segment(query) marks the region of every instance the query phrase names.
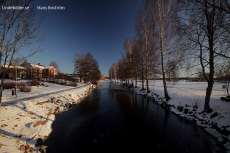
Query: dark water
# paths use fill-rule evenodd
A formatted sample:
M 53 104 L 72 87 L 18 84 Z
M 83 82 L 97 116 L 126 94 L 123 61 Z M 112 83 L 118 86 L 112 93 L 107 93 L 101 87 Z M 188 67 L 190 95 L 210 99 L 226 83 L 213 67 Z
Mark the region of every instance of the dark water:
M 192 123 L 182 118 L 178 117 L 174 114 L 165 110 L 153 102 L 132 92 L 123 90 L 120 86 L 113 85 L 108 82 L 102 82 L 99 87 L 92 92 L 86 99 L 76 106 L 69 110 L 57 116 L 52 125 L 52 131 L 44 145 L 48 145 L 47 152 L 51 152 L 55 153 L 60 152 L 62 153 L 67 152 L 69 153 L 74 152 L 84 153 L 85 152 L 120 152 L 129 151 L 156 152 L 197 153 L 225 152 L 215 144 L 218 144 L 213 138 L 203 130 L 196 126 Z

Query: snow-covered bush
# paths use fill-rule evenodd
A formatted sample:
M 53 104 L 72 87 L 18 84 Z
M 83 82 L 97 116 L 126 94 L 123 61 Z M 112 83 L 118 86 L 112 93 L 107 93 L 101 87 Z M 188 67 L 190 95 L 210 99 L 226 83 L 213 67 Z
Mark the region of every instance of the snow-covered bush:
M 32 89 L 30 88 L 32 87 L 26 86 L 22 87 L 20 87 L 20 91 L 23 92 L 31 92 Z
M 27 83 L 31 86 L 39 86 L 40 84 L 40 82 L 39 81 L 35 79 L 35 80 L 30 81 Z
M 18 82 L 20 83 L 13 82 L 9 81 L 11 82 L 6 82 L 3 84 L 3 88 L 6 89 L 11 89 L 16 87 L 16 86 L 20 88 L 20 87 L 24 87 L 27 85 L 23 82 Z

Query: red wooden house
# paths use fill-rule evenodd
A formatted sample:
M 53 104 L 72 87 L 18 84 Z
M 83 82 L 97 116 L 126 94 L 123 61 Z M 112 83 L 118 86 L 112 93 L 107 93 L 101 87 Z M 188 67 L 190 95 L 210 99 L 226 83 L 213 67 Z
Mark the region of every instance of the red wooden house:
M 3 71 L 4 72 L 5 70 L 5 78 L 8 79 L 14 79 L 18 77 L 21 78 L 26 78 L 27 70 L 26 68 L 22 66 L 18 66 L 11 64 L 9 65 L 2 65 Z M 3 74 L 2 72 L 1 76 Z
M 53 66 L 47 67 L 43 65 L 39 64 L 41 63 L 36 64 L 32 64 L 27 62 L 25 62 L 22 64 L 20 65 L 24 67 L 28 70 L 27 78 L 32 79 L 45 79 L 43 78 L 49 79 L 53 79 L 55 76 L 55 68 Z
M 55 73 L 55 69 L 56 70 L 53 66 L 45 66 L 43 70 L 43 78 L 48 79 L 54 79 L 56 71 Z

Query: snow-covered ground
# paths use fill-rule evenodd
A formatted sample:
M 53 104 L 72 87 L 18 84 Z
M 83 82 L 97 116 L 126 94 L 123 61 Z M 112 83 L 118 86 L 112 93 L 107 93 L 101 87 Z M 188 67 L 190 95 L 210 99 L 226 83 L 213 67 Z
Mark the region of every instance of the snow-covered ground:
M 0 153 L 34 152 L 38 152 L 38 150 L 46 148 L 46 146 L 39 147 L 35 145 L 38 138 L 44 139 L 48 137 L 48 136 L 52 130 L 51 125 L 55 118 L 55 114 L 57 114 L 80 102 L 80 100 L 88 94 L 89 94 L 89 87 L 92 85 L 86 84 L 78 84 L 78 87 L 73 87 L 54 84 L 48 82 L 48 87 L 32 87 L 32 92 L 18 92 L 17 99 L 14 94 L 12 97 L 12 90 L 8 89 L 3 91 L 3 99 L 2 105 L 3 105 L 0 109 Z M 10 105 L 9 102 L 16 102 Z
M 168 91 L 171 98 L 166 104 L 165 102 L 163 84 L 161 80 L 150 81 L 150 86 L 151 92 L 146 94 L 146 90 L 140 92 L 141 82 L 138 82 L 138 88 L 134 89 L 138 94 L 142 94 L 148 97 L 156 100 L 159 104 L 163 105 L 171 111 L 183 117 L 185 117 L 196 122 L 200 126 L 204 127 L 204 129 L 216 137 L 221 142 L 222 142 L 229 151 L 230 153 L 230 102 L 220 100 L 220 97 L 225 97 L 227 94 L 226 89 L 222 89 L 222 84 L 215 82 L 214 85 L 210 103 L 210 105 L 212 112 L 207 114 L 202 112 L 203 111 L 205 94 L 207 86 L 207 82 L 192 82 L 180 81 L 175 84 L 168 82 L 167 87 L 168 85 Z
M 4 90 L 3 95 L 3 105 L 0 109 L 0 153 L 11 152 L 15 152 L 13 153 L 29 151 L 36 152 L 41 148 L 45 148 L 45 146 L 40 147 L 36 147 L 37 138 L 45 139 L 52 130 L 51 126 L 56 114 L 68 109 L 68 105 L 78 103 L 85 96 L 89 93 L 89 85 L 83 84 L 78 84 L 78 87 L 65 86 L 49 83 L 48 82 L 48 87 L 32 87 L 32 92 L 24 93 L 19 91 L 17 98 L 11 95 L 12 90 Z M 209 132 L 219 139 L 218 140 L 224 144 L 226 148 L 230 151 L 230 142 L 229 144 L 230 137 L 229 133 L 230 129 L 230 102 L 220 100 L 220 97 L 226 96 L 226 91 L 222 88 L 222 84 L 218 83 L 214 84 L 210 105 L 213 110 L 210 114 L 201 113 L 203 109 L 205 93 L 207 85 L 205 82 L 190 82 L 180 81 L 175 84 L 169 83 L 168 86 L 169 94 L 171 98 L 165 106 L 164 99 L 163 85 L 162 81 L 151 81 L 150 86 L 151 92 L 147 94 L 146 91 L 140 91 L 140 87 L 134 90 L 140 94 L 143 94 L 151 98 L 154 98 L 159 104 L 163 105 L 180 116 L 193 120 L 200 126 L 204 127 Z M 19 101 L 10 105 L 6 103 L 17 101 Z M 194 106 L 198 107 L 196 110 Z M 229 134 L 222 134 L 227 133 Z

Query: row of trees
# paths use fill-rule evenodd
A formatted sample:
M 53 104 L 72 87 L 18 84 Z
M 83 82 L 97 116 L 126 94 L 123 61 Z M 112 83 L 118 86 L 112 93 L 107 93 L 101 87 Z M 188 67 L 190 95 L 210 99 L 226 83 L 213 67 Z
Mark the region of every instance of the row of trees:
M 229 21 L 230 17 L 230 2 L 227 0 L 186 0 L 182 1 L 178 0 L 145 0 L 141 9 L 140 10 L 136 19 L 135 30 L 135 35 L 133 39 L 126 38 L 124 45 L 125 52 L 122 57 L 118 62 L 113 64 L 110 68 L 109 73 L 111 79 L 117 79 L 131 81 L 131 83 L 138 79 L 142 80 L 142 89 L 144 89 L 144 80 L 146 83 L 146 90 L 149 91 L 148 82 L 149 79 L 153 79 L 157 76 L 162 77 L 165 97 L 168 102 L 169 98 L 166 79 L 178 78 L 179 72 L 179 68 L 183 68 L 188 69 L 200 67 L 201 68 L 201 72 L 208 84 L 206 90 L 204 110 L 206 112 L 210 111 L 210 104 L 209 106 L 214 80 L 215 70 L 222 65 L 224 60 L 229 62 L 230 33 L 229 29 L 230 23 Z
M 97 60 L 92 57 L 94 56 L 90 53 L 85 53 L 87 54 L 75 54 L 74 59 L 73 59 L 75 70 L 74 68 L 74 73 L 79 75 L 78 76 L 80 77 L 80 81 L 89 82 L 95 82 L 101 79 L 102 77 L 99 68 L 99 66 Z

